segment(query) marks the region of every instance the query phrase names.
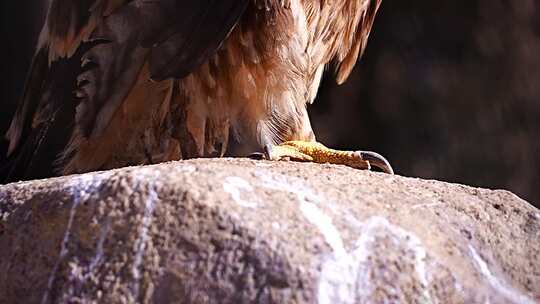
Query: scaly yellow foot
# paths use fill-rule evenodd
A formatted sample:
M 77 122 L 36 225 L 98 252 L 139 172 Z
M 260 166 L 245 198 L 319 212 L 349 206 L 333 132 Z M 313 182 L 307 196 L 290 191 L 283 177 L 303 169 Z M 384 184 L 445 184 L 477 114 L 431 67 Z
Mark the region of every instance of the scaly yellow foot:
M 293 141 L 288 141 L 279 145 L 273 146 L 266 146 L 264 158 L 271 160 L 288 160 L 336 164 L 346 165 L 354 168 L 370 170 L 372 166 L 378 168 L 387 173 L 392 174 L 395 173 L 388 161 L 383 157 L 375 152 L 363 151 L 341 151 L 328 148 L 322 144 L 317 142 Z

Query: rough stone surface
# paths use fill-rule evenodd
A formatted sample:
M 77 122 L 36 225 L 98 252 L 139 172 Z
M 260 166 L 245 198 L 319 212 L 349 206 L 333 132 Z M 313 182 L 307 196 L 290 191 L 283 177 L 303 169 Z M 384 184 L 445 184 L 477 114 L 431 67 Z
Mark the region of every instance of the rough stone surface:
M 360 171 L 338 166 L 294 163 L 275 163 L 236 159 L 205 159 L 131 168 L 0 186 L 0 303 L 134 303 L 253 303 L 538 303 L 540 299 L 540 211 L 509 192 L 478 189 L 459 185 Z

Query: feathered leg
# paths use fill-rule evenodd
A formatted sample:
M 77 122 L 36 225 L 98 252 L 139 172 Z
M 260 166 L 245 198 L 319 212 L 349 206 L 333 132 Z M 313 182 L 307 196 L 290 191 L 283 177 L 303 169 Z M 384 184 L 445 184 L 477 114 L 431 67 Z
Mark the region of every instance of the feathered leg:
M 255 153 L 251 155 L 255 158 L 278 161 L 283 160 L 287 160 L 345 165 L 354 168 L 366 170 L 370 170 L 374 167 L 379 169 L 386 173 L 394 174 L 393 168 L 390 164 L 384 157 L 377 153 L 368 151 L 342 151 L 329 148 L 318 142 L 316 140 L 312 130 L 307 111 L 303 108 L 301 111 L 295 112 L 297 116 L 290 115 L 289 119 L 282 119 L 272 120 L 275 125 L 274 130 L 281 131 L 270 138 L 274 140 L 267 140 L 270 136 L 262 136 L 262 145 L 264 148 L 264 153 Z M 293 121 L 297 123 L 289 123 Z

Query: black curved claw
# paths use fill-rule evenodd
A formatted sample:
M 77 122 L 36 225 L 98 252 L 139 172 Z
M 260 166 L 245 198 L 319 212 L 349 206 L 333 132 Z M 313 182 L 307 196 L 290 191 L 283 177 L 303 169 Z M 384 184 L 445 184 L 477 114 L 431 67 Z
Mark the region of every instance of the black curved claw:
M 248 158 L 255 160 L 263 160 L 267 159 L 264 153 L 259 152 L 255 152 L 250 154 L 249 153 Z
M 381 155 L 377 153 L 369 151 L 359 151 L 360 155 L 363 160 L 368 162 L 371 166 L 376 167 L 380 169 L 384 172 L 390 174 L 394 175 L 394 171 L 392 167 L 388 161 Z
M 264 152 L 256 152 L 249 154 L 249 156 L 248 157 L 255 160 L 271 160 L 272 158 L 271 159 L 272 146 L 270 145 L 265 145 L 264 148 Z

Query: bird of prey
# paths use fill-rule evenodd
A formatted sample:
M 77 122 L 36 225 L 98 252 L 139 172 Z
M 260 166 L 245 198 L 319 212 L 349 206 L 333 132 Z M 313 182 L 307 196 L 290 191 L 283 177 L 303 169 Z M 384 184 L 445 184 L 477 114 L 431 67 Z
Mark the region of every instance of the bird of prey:
M 345 81 L 365 48 L 372 25 L 381 0 L 51 0 L 22 98 L 6 136 L 9 141 L 8 161 L 5 167 L 7 180 L 30 179 L 197 157 L 220 156 L 248 151 L 265 151 L 259 156 L 273 160 L 286 159 L 343 164 L 362 169 L 377 166 L 388 172 L 393 172 L 387 161 L 376 153 L 359 151 L 353 152 L 332 150 L 316 142 L 306 108 L 315 98 L 325 67 L 335 65 L 338 84 Z

